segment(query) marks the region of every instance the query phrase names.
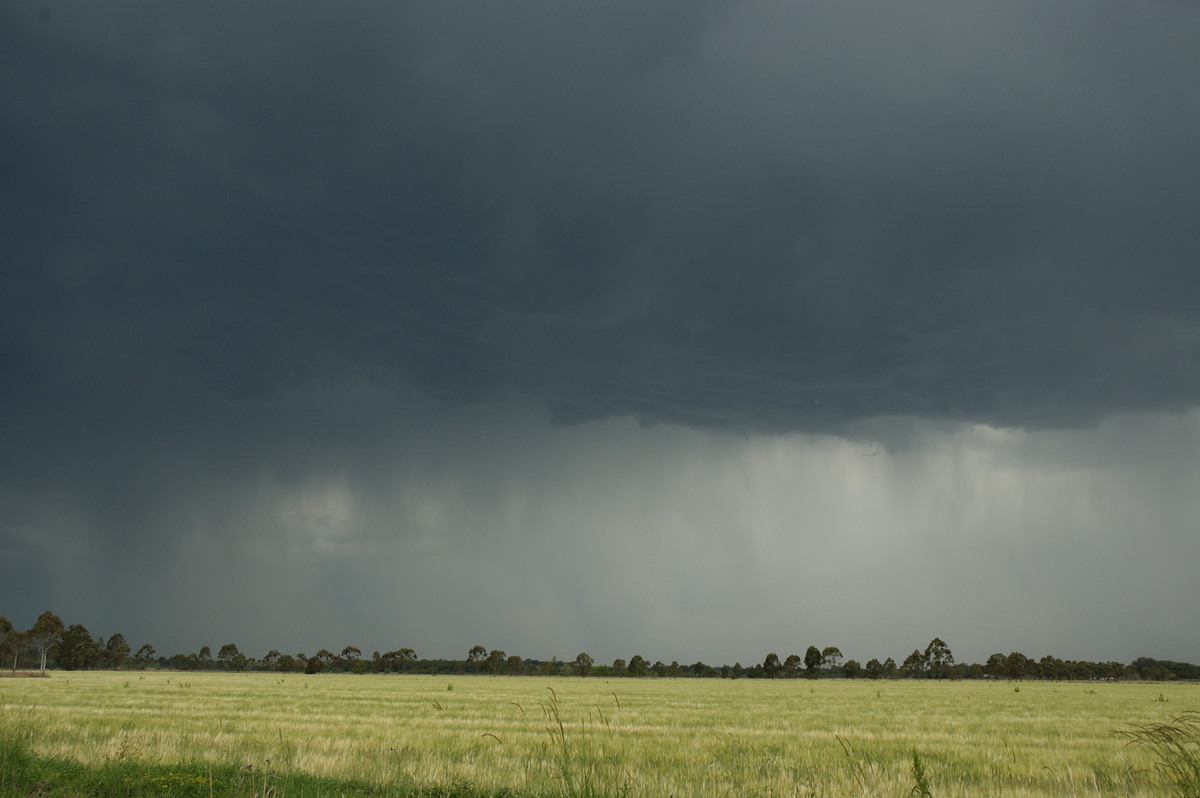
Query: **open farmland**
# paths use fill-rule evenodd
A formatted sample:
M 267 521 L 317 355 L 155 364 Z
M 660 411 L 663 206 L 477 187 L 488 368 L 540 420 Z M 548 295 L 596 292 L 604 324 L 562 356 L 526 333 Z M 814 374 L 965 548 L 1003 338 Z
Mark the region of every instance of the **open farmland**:
M 1133 725 L 1160 722 L 1200 706 L 1200 687 L 1180 684 L 992 683 L 919 681 L 624 679 L 237 674 L 58 672 L 49 679 L 0 679 L 0 719 L 6 732 L 26 734 L 38 756 L 62 757 L 94 767 L 117 760 L 159 765 L 210 763 L 273 772 L 275 793 L 286 793 L 288 774 L 304 773 L 378 785 L 398 794 L 423 785 L 471 785 L 484 793 L 662 796 L 823 795 L 907 796 L 913 788 L 913 752 L 921 757 L 933 796 L 1147 796 L 1163 794 L 1152 778 L 1153 756 L 1113 732 Z

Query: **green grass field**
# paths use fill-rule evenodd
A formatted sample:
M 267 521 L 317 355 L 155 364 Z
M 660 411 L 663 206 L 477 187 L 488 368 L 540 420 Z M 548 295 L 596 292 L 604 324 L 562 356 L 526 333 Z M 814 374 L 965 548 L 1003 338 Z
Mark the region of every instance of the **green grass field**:
M 381 794 L 467 794 L 655 796 L 909 796 L 914 790 L 913 753 L 920 757 L 932 796 L 1147 796 L 1169 794 L 1155 776 L 1153 753 L 1115 733 L 1138 725 L 1162 722 L 1200 706 L 1200 686 L 1179 684 L 994 683 L 917 681 L 625 679 L 234 674 L 85 672 L 53 674 L 49 679 L 0 679 L 0 719 L 6 736 L 41 763 L 39 791 L 54 792 L 55 773 L 119 767 L 133 794 L 333 794 L 338 783 Z M 0 757 L 9 794 L 19 794 L 16 747 Z

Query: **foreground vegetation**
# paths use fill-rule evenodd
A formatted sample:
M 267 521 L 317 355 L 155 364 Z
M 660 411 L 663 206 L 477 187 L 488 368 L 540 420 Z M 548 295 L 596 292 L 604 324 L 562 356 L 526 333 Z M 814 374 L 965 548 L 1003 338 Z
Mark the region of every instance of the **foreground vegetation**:
M 902 796 L 927 792 L 934 796 L 1147 796 L 1164 794 L 1168 779 L 1154 748 L 1131 744 L 1120 732 L 1154 729 L 1200 703 L 1197 685 L 823 680 L 632 680 L 403 676 L 58 672 L 45 679 L 0 679 L 0 776 L 5 794 L 243 795 L 652 796 Z

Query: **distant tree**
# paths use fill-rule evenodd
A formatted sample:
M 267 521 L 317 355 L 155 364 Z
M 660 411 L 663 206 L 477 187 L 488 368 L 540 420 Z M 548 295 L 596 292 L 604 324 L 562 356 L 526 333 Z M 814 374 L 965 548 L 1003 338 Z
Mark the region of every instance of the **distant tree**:
M 305 668 L 305 673 L 312 674 L 327 672 L 332 671 L 336 657 L 332 652 L 326 649 L 322 648 L 314 655 L 308 659 Z
M 1058 680 L 1066 679 L 1068 675 L 1068 670 L 1065 663 L 1062 660 L 1050 655 L 1042 656 L 1039 662 L 1039 668 L 1040 676 L 1045 679 Z
M 230 665 L 234 657 L 240 654 L 237 646 L 232 642 L 224 645 L 220 648 L 216 659 L 223 669 L 230 670 Z
M 882 676 L 883 670 L 883 666 L 877 658 L 871 658 L 866 664 L 865 669 L 867 677 L 871 679 L 878 679 Z
M 585 652 L 580 652 L 572 663 L 575 673 L 582 677 L 586 677 L 592 669 L 594 664 L 593 658 Z
M 107 642 L 103 656 L 106 667 L 113 669 L 120 669 L 126 667 L 131 653 L 131 648 L 122 634 L 118 632 L 112 635 Z
M 769 678 L 777 678 L 782 670 L 782 665 L 777 654 L 771 651 L 765 658 L 762 664 L 762 669 L 764 677 Z
M 843 669 L 845 676 L 850 679 L 854 679 L 860 676 L 862 671 L 862 667 L 858 661 L 853 659 L 849 659 L 844 664 Z
M 900 667 L 900 672 L 907 678 L 918 678 L 923 675 L 925 668 L 925 661 L 922 653 L 918 650 L 914 650 L 911 654 L 906 657 Z
M 156 653 L 154 646 L 149 643 L 145 643 L 139 648 L 134 656 L 135 660 L 139 662 L 143 668 L 155 659 Z
M 839 648 L 835 646 L 827 646 L 821 653 L 821 666 L 828 669 L 835 674 L 840 666 L 843 656 Z
M 506 669 L 509 674 L 516 675 L 520 675 L 524 674 L 525 670 L 524 662 L 521 656 L 515 654 L 509 656 L 506 662 Z
M 6 617 L 0 615 L 0 661 L 7 663 L 9 658 L 13 653 L 15 647 L 17 631 Z M 16 668 L 14 659 L 13 671 Z
M 55 663 L 58 668 L 65 670 L 77 670 L 94 669 L 100 665 L 100 648 L 97 642 L 86 628 L 80 624 L 73 624 L 65 630 L 56 650 Z
M 1192 663 L 1156 659 L 1147 657 L 1138 657 L 1128 666 L 1122 666 L 1122 672 L 1119 678 L 1132 678 L 1153 679 L 1157 675 L 1169 680 L 1181 679 L 1188 680 L 1200 680 L 1200 666 Z M 1113 669 L 1110 664 L 1104 671 L 1111 673 Z
M 817 675 L 822 663 L 822 657 L 820 649 L 811 644 L 806 650 L 804 657 L 806 676 L 814 679 Z
M 9 646 L 9 654 L 12 658 L 12 670 L 15 672 L 21 665 L 24 661 L 25 656 L 29 653 L 31 644 L 29 633 L 15 628 L 8 636 Z
M 483 668 L 486 673 L 497 674 L 502 672 L 507 656 L 506 652 L 502 650 L 497 649 L 490 652 L 483 664 Z
M 943 679 L 948 675 L 949 667 L 954 664 L 953 654 L 945 642 L 936 636 L 928 645 L 923 654 L 923 658 L 928 668 L 929 675 L 934 678 Z
M 271 649 L 261 660 L 263 666 L 269 670 L 274 671 L 279 669 L 279 663 L 282 655 L 277 649 Z
M 28 637 L 38 654 L 40 661 L 40 673 L 45 674 L 47 660 L 51 649 L 60 642 L 65 631 L 62 621 L 49 610 L 40 615 L 35 624 L 28 632 Z
M 984 666 L 984 672 L 989 678 L 996 679 L 1004 678 L 1006 676 L 1005 665 L 1005 655 L 1001 653 L 997 652 L 989 656 Z
M 475 663 L 483 661 L 487 655 L 487 651 L 482 645 L 475 645 L 470 650 L 466 661 L 470 663 Z
M 201 647 L 197 655 L 198 663 L 198 668 L 204 670 L 209 670 L 213 668 L 213 661 L 210 647 L 206 645 Z
M 1004 659 L 1004 669 L 1008 678 L 1017 680 L 1023 679 L 1034 671 L 1034 662 L 1027 656 L 1019 652 L 1012 652 Z
M 666 676 L 668 669 L 665 663 L 658 659 L 651 667 L 651 671 L 655 674 L 654 675 L 661 678 Z
M 628 671 L 631 676 L 638 677 L 645 676 L 648 669 L 648 662 L 640 655 L 636 654 L 629 660 Z
M 348 644 L 342 651 L 340 656 L 342 660 L 346 662 L 351 669 L 355 666 L 353 665 L 358 662 L 361 657 L 361 650 L 354 646 Z
M 887 657 L 883 664 L 883 677 L 890 679 L 895 678 L 897 670 L 897 666 L 893 658 Z
M 788 655 L 783 664 L 784 672 L 789 676 L 796 676 L 799 672 L 800 666 L 803 662 L 801 658 L 798 654 L 793 653 L 793 654 Z
M 610 668 L 610 672 L 616 675 L 624 675 L 627 669 L 627 662 L 622 658 L 615 658 Z
M 410 663 L 416 659 L 415 653 L 410 649 L 398 649 L 389 651 L 381 654 L 378 666 L 380 670 L 388 672 L 396 672 L 406 669 Z M 412 655 L 411 659 L 407 656 L 410 652 Z
M 417 659 L 415 651 L 410 648 L 403 648 L 386 652 L 381 657 L 381 668 L 392 672 L 401 671 L 405 672 L 410 669 L 412 665 Z

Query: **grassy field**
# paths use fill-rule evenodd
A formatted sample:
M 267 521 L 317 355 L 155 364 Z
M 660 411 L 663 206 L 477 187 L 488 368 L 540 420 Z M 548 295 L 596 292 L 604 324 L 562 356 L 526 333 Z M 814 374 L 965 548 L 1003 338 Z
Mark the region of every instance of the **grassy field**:
M 1200 706 L 1200 685 L 1132 684 L 612 679 L 90 672 L 53 674 L 49 679 L 0 679 L 0 721 L 4 734 L 20 736 L 35 756 L 97 769 L 115 763 L 152 769 L 159 779 L 176 772 L 180 783 L 162 784 L 161 794 L 183 794 L 214 767 L 243 774 L 241 790 L 247 795 L 298 794 L 301 775 L 379 787 L 381 794 L 401 795 L 436 786 L 458 794 L 588 795 L 655 796 L 908 796 L 914 791 L 913 754 L 919 755 L 932 796 L 1148 796 L 1165 794 L 1153 776 L 1153 752 L 1129 744 L 1117 731 L 1164 721 Z M 190 794 L 206 794 L 212 777 Z

